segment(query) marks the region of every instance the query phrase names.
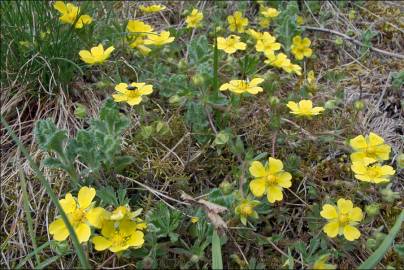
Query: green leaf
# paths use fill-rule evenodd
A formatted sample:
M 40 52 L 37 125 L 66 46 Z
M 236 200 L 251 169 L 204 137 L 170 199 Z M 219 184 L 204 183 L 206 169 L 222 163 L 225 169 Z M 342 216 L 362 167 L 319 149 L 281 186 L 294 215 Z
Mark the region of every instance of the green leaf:
M 150 226 L 150 231 L 156 232 L 158 238 L 169 236 L 173 240 L 175 240 L 175 231 L 178 227 L 182 219 L 181 213 L 179 211 L 168 208 L 168 206 L 162 202 L 159 202 L 154 209 L 149 212 L 146 217 L 147 222 Z
M 399 232 L 401 227 L 401 225 L 404 220 L 404 210 L 402 210 L 394 225 L 387 236 L 381 244 L 371 256 L 364 262 L 360 265 L 358 269 L 374 269 L 384 256 L 385 254 L 393 244 L 396 236 Z
M 212 239 L 212 269 L 223 269 L 222 255 L 221 252 L 221 244 L 220 239 L 216 230 L 213 230 Z
M 63 152 L 63 146 L 64 142 L 67 138 L 67 134 L 66 130 L 59 130 L 55 125 L 49 118 L 45 120 L 39 120 L 36 124 L 34 132 L 36 139 L 38 144 L 41 149 L 49 152 L 53 151 L 61 155 Z

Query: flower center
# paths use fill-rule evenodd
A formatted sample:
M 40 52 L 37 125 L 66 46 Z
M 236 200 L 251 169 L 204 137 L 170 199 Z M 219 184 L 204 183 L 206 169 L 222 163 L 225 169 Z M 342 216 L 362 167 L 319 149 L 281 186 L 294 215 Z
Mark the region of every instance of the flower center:
M 78 208 L 71 214 L 71 221 L 73 224 L 77 224 L 84 223 L 86 220 L 85 213 L 82 209 Z
M 241 214 L 244 216 L 250 216 L 252 214 L 253 210 L 253 209 L 250 205 L 246 204 L 242 206 L 241 209 Z
M 339 214 L 339 221 L 340 225 L 344 225 L 348 223 L 349 221 L 349 219 L 348 214 Z
M 115 246 L 124 246 L 127 240 L 127 237 L 126 237 L 120 233 L 118 232 L 116 232 L 113 236 L 111 240 L 112 244 Z
M 379 176 L 379 170 L 378 172 L 377 168 L 370 167 L 367 172 L 368 176 L 372 178 L 375 178 Z
M 270 174 L 268 175 L 267 176 L 267 180 L 269 183 L 270 184 L 275 184 L 276 182 L 276 177 L 274 175 Z

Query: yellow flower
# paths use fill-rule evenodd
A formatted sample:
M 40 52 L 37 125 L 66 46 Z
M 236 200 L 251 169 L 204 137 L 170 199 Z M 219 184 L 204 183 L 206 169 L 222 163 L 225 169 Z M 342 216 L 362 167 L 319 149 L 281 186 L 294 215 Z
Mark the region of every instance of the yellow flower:
M 60 12 L 62 16 L 59 17 L 60 21 L 67 24 L 73 24 L 75 23 L 74 27 L 78 29 L 81 29 L 84 25 L 89 24 L 91 24 L 92 20 L 92 17 L 88 15 L 81 15 L 78 19 L 77 18 L 78 14 L 79 15 L 80 11 L 79 7 L 76 6 L 70 3 L 66 4 L 64 2 L 60 1 L 56 1 L 53 7 Z
M 325 109 L 322 107 L 314 107 L 313 109 L 313 105 L 311 100 L 300 100 L 298 104 L 292 101 L 288 102 L 287 106 L 291 111 L 290 113 L 300 116 L 309 117 L 316 115 L 319 115 Z
M 300 76 L 302 68 L 298 65 L 294 64 L 291 63 L 290 59 L 288 59 L 287 55 L 283 53 L 280 53 L 276 55 L 273 52 L 272 54 L 268 54 L 265 56 L 268 58 L 264 62 L 271 65 L 284 70 L 285 72 L 290 73 L 295 73 Z
M 271 35 L 267 32 L 264 32 L 261 39 L 257 41 L 256 45 L 255 47 L 258 52 L 264 52 L 265 56 L 275 54 L 273 53 L 281 48 L 281 44 L 276 42 L 276 38 Z
M 249 186 L 251 191 L 254 196 L 259 197 L 263 196 L 266 192 L 267 198 L 270 203 L 274 203 L 276 201 L 281 201 L 283 198 L 283 188 L 287 188 L 291 187 L 292 183 L 291 184 L 292 175 L 288 172 L 283 171 L 283 164 L 281 160 L 275 159 L 270 157 L 267 166 L 264 167 L 262 163 L 258 161 L 253 161 L 249 169 L 251 175 L 256 178 L 250 182 Z
M 103 45 L 99 44 L 97 47 L 93 47 L 90 51 L 86 50 L 81 50 L 79 53 L 81 60 L 88 64 L 92 65 L 95 64 L 100 64 L 110 57 L 110 54 L 116 49 L 112 46 L 108 48 L 104 51 Z
M 218 90 L 223 91 L 228 90 L 237 94 L 247 93 L 255 95 L 256 94 L 263 91 L 262 87 L 257 86 L 260 84 L 265 80 L 261 78 L 255 78 L 250 81 L 242 80 L 233 80 L 228 83 L 222 84 Z
M 149 34 L 147 35 L 147 39 L 143 42 L 147 45 L 151 45 L 160 46 L 171 43 L 173 42 L 175 38 L 174 37 L 170 37 L 170 32 L 168 31 L 163 31 L 159 33 L 161 34 Z
M 240 11 L 236 11 L 231 15 L 228 16 L 227 19 L 229 26 L 230 31 L 234 32 L 243 33 L 245 30 L 245 28 L 248 24 L 248 19 L 244 17 Z
M 338 235 L 343 235 L 348 241 L 352 241 L 358 239 L 361 234 L 359 230 L 355 227 L 363 218 L 362 210 L 358 207 L 353 207 L 352 201 L 343 199 L 342 198 L 337 201 L 337 207 L 329 204 L 324 204 L 320 214 L 323 218 L 327 219 L 328 223 L 323 227 L 323 231 L 332 239 Z
M 240 37 L 235 35 L 230 35 L 230 36 L 226 38 L 222 37 L 218 37 L 217 39 L 217 43 L 218 49 L 222 50 L 229 54 L 232 54 L 238 50 L 245 50 L 246 48 L 246 43 L 240 41 Z
M 150 33 L 153 33 L 153 28 L 151 25 L 147 24 L 142 21 L 138 20 L 129 20 L 127 25 L 127 29 L 129 32 L 139 34 L 143 36 Z
M 142 101 L 142 96 L 145 95 L 150 95 L 153 91 L 153 86 L 151 85 L 147 85 L 144 83 L 131 83 L 128 87 L 128 84 L 124 83 L 119 83 L 119 84 L 115 86 L 115 90 L 119 92 L 119 93 L 112 95 L 114 101 L 119 102 L 127 102 L 130 106 L 137 105 Z
M 279 11 L 277 9 L 269 7 L 261 7 L 261 13 L 260 11 L 261 15 L 262 15 L 266 18 L 274 18 L 278 16 L 279 15 Z
M 356 161 L 361 160 L 366 157 L 381 161 L 384 160 L 388 160 L 390 155 L 391 147 L 384 143 L 384 139 L 371 131 L 366 137 L 360 135 L 350 140 L 350 145 L 355 152 L 350 155 L 352 162 Z
M 237 216 L 239 216 L 242 223 L 242 224 L 246 225 L 247 223 L 247 219 L 250 217 L 257 219 L 258 217 L 258 213 L 253 208 L 260 204 L 260 202 L 256 200 L 243 199 L 239 205 L 235 208 L 235 212 Z
M 295 36 L 292 41 L 293 43 L 291 47 L 291 51 L 297 60 L 301 60 L 305 57 L 310 57 L 312 54 L 312 49 L 310 48 L 311 42 L 308 38 L 304 38 L 303 40 L 300 36 Z
M 327 261 L 329 257 L 329 254 L 325 254 L 325 255 L 320 256 L 314 263 L 312 267 L 313 270 L 332 270 L 336 268 L 336 266 L 331 264 L 328 264 Z
M 297 25 L 300 25 L 298 26 L 303 25 L 304 21 L 304 18 L 301 16 L 297 16 L 296 21 Z
M 203 13 L 201 12 L 197 9 L 193 9 L 191 13 L 191 14 L 186 17 L 187 28 L 196 28 L 201 26 L 201 22 L 203 19 Z
M 355 174 L 355 178 L 362 181 L 378 184 L 388 182 L 390 181 L 390 177 L 395 174 L 395 170 L 390 166 L 386 165 L 382 165 L 375 163 L 375 159 L 365 157 L 361 160 L 354 161 L 351 167 L 352 170 Z
M 248 29 L 246 32 L 247 34 L 257 41 L 261 40 L 263 37 L 263 33 L 261 32 L 256 31 L 253 29 Z
M 142 5 L 138 7 L 140 8 L 139 9 L 145 13 L 153 13 L 161 11 L 166 9 L 167 8 L 163 5 L 152 5 L 146 6 Z
M 148 47 L 143 44 L 145 44 L 145 40 L 142 36 L 138 36 L 138 37 L 133 38 L 130 42 L 129 46 L 133 48 L 138 49 L 142 55 L 148 55 L 151 51 L 152 50 Z
M 92 238 L 92 240 L 94 247 L 97 251 L 102 251 L 108 249 L 112 252 L 116 253 L 127 249 L 131 247 L 136 248 L 140 248 L 144 243 L 144 236 L 143 231 L 137 230 L 136 223 L 128 219 L 125 219 L 120 222 L 115 223 L 114 221 L 106 221 L 102 227 L 101 234 Z
M 268 18 L 260 18 L 259 23 L 259 25 L 263 28 L 268 28 L 270 24 L 270 21 L 272 21 Z
M 301 72 L 302 68 L 298 65 L 296 64 L 292 64 L 289 59 L 289 61 L 285 62 L 287 63 L 283 65 L 282 68 L 285 72 L 290 73 L 294 73 L 300 76 L 302 74 Z
M 199 221 L 199 217 L 193 216 L 191 219 L 191 223 L 195 224 L 196 223 Z
M 65 198 L 60 200 L 59 202 L 67 216 L 69 221 L 73 227 L 80 243 L 88 241 L 91 234 L 90 226 L 100 228 L 108 216 L 108 212 L 104 209 L 100 207 L 93 208 L 92 201 L 97 191 L 93 188 L 87 187 L 82 187 L 79 191 L 77 199 L 70 194 L 71 193 L 66 194 Z M 56 241 L 63 241 L 69 236 L 69 232 L 62 218 L 58 218 L 49 225 L 49 232 Z

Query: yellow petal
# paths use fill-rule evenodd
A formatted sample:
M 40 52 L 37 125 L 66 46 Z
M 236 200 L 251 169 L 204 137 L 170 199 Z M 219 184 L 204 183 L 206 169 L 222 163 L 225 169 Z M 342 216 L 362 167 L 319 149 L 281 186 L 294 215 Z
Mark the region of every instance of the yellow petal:
M 337 222 L 329 222 L 323 227 L 323 231 L 327 234 L 328 237 L 332 238 L 337 236 L 339 231 L 339 223 Z
M 359 230 L 356 228 L 352 226 L 348 225 L 346 225 L 343 230 L 343 233 L 345 237 L 348 241 L 352 241 L 357 239 L 359 238 L 361 234 Z
M 140 104 L 142 100 L 142 97 L 138 96 L 136 97 L 132 97 L 127 99 L 129 100 L 127 101 L 130 106 L 131 104 L 131 106 Z
M 71 194 L 72 193 L 67 193 L 64 199 L 59 200 L 59 204 L 60 203 L 62 207 L 64 212 L 67 214 L 72 213 L 76 208 L 76 202 L 74 198 Z
M 366 140 L 363 135 L 358 135 L 358 136 L 350 140 L 350 146 L 356 151 L 360 149 L 366 148 L 367 146 L 367 144 Z
M 125 250 L 129 248 L 129 245 L 112 245 L 109 249 L 110 251 L 115 253 Z
M 362 161 L 353 161 L 352 166 L 351 164 L 351 169 L 354 173 L 359 174 L 363 174 L 367 172 L 366 166 L 364 165 Z
M 292 179 L 292 175 L 288 172 L 281 172 L 276 175 L 277 179 L 277 181 L 278 185 L 284 188 L 290 188 L 292 184 L 291 179 Z
M 222 84 L 219 89 L 220 91 L 224 91 L 229 89 L 230 85 L 229 83 L 224 83 L 226 84 Z
M 302 100 L 299 102 L 299 106 L 300 110 L 307 111 L 305 110 L 310 111 L 312 108 L 312 101 L 310 100 Z
M 249 171 L 251 175 L 257 178 L 259 177 L 263 177 L 267 175 L 266 171 L 262 163 L 258 161 L 253 161 L 251 164 L 250 168 L 249 166 Z
M 384 144 L 375 147 L 375 151 L 378 158 L 382 160 L 388 160 L 390 155 L 391 147 L 388 145 Z
M 270 157 L 268 160 L 268 169 L 271 174 L 274 174 L 278 172 L 282 171 L 283 167 L 283 164 L 281 160 Z
M 356 162 L 362 162 L 366 157 L 366 153 L 364 152 L 355 152 L 350 155 L 351 160 L 353 163 Z
M 75 226 L 75 231 L 77 236 L 80 243 L 85 242 L 86 242 L 89 240 L 91 233 L 90 227 L 86 224 L 84 223 L 80 223 L 76 228 Z
M 322 211 L 321 210 L 320 214 L 323 218 L 330 219 L 334 219 L 338 217 L 337 210 L 334 205 L 326 204 L 324 206 L 323 204 Z
M 101 228 L 103 223 L 105 220 L 109 215 L 109 214 L 104 208 L 100 207 L 97 207 L 92 209 L 86 213 L 86 217 L 89 223 L 93 226 L 97 228 Z
M 250 83 L 251 86 L 256 86 L 260 84 L 265 80 L 261 78 L 255 78 L 251 80 Z
M 96 236 L 92 238 L 92 243 L 94 244 L 94 248 L 98 251 L 102 251 L 107 249 L 112 245 L 111 241 L 105 238 L 105 237 L 100 236 Z
M 266 189 L 266 181 L 263 179 L 255 179 L 250 182 L 249 187 L 254 196 L 259 197 L 260 197 L 265 193 Z
M 353 204 L 352 201 L 341 198 L 337 201 L 338 211 L 341 213 L 345 214 L 349 213 L 352 209 L 353 208 Z
M 138 93 L 142 95 L 148 95 L 152 93 L 153 91 L 153 86 L 151 85 L 146 85 L 144 86 L 139 88 Z
M 267 198 L 270 203 L 274 203 L 276 201 L 281 201 L 283 198 L 282 187 L 281 187 L 277 185 L 270 185 L 268 188 L 267 194 Z
M 113 51 L 116 49 L 112 46 L 110 46 L 110 47 L 106 49 L 104 53 L 105 53 L 105 57 L 108 58 L 112 52 Z
M 66 6 L 63 1 L 56 1 L 54 5 L 52 6 L 61 13 L 63 13 L 61 14 L 67 13 L 67 9 Z
M 128 100 L 128 96 L 127 95 L 119 94 L 113 94 L 112 96 L 115 102 L 124 102 Z
M 143 245 L 144 241 L 144 236 L 143 232 L 139 231 L 136 231 L 136 232 L 132 234 L 128 242 L 128 245 L 135 247 L 141 247 Z
M 286 106 L 291 110 L 295 112 L 299 110 L 297 103 L 293 102 L 294 101 L 289 101 Z
M 368 141 L 370 146 L 376 146 L 384 143 L 384 139 L 376 134 L 372 132 L 370 132 L 368 136 Z
M 108 221 L 108 220 L 103 223 L 103 224 L 101 232 L 103 236 L 107 238 L 111 238 L 114 234 L 115 232 L 114 221 Z
M 96 194 L 96 190 L 93 188 L 87 187 L 85 186 L 81 188 L 78 194 L 78 202 L 81 209 L 84 209 L 89 207 L 92 201 Z
M 98 46 L 91 48 L 91 52 L 92 56 L 98 60 L 99 60 L 103 57 L 104 51 L 103 46 L 104 45 L 100 44 Z
M 49 225 L 49 233 L 53 235 L 53 238 L 57 241 L 63 241 L 68 237 L 69 233 L 67 228 L 65 225 L 65 224 L 62 219 L 57 219 Z
M 359 222 L 360 221 L 363 219 L 363 215 L 362 210 L 358 207 L 356 207 L 351 210 L 351 211 L 348 215 L 348 217 L 350 220 L 351 221 Z
M 311 44 L 311 43 L 310 39 L 306 38 L 305 37 L 302 41 L 302 45 L 305 47 L 309 47 Z

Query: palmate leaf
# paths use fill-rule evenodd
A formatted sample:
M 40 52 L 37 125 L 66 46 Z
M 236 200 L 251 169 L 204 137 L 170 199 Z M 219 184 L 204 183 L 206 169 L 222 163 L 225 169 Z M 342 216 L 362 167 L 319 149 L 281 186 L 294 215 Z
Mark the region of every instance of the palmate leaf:
M 64 143 L 68 137 L 66 130 L 59 130 L 56 126 L 49 118 L 45 120 L 39 120 L 36 124 L 34 132 L 36 141 L 41 149 L 49 152 L 53 151 L 59 154 L 63 153 Z
M 171 241 L 174 242 L 178 239 L 178 234 L 175 233 L 175 231 L 178 227 L 181 221 L 182 216 L 180 212 L 176 210 L 171 209 L 166 205 L 162 202 L 159 202 L 154 209 L 149 212 L 146 218 L 148 224 L 150 224 L 151 230 L 157 233 L 157 237 L 165 237 L 169 236 Z

